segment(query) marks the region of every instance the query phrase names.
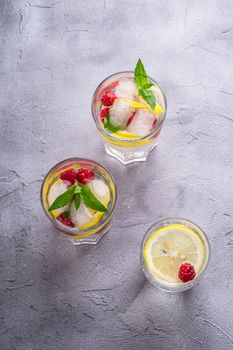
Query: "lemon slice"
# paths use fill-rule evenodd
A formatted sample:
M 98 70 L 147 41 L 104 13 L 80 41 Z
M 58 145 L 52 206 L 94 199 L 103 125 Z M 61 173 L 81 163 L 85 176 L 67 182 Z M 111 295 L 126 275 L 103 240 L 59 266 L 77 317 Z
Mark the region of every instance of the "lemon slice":
M 135 139 L 140 138 L 140 136 L 129 133 L 126 131 L 116 131 L 118 132 L 114 133 L 114 136 L 116 136 L 120 138 L 127 139 Z
M 156 104 L 155 109 L 154 109 L 156 114 L 160 114 L 164 111 L 163 110 L 159 104 Z
M 130 104 L 133 108 L 140 109 L 147 109 L 148 111 L 157 115 L 161 114 L 163 111 L 163 110 L 159 104 L 157 103 L 154 109 L 154 111 L 149 104 L 145 102 L 142 98 L 140 100 L 141 102 L 134 101 L 124 98 L 125 101 Z
M 93 220 L 92 220 L 86 224 L 85 225 L 81 225 L 80 224 L 79 229 L 84 230 L 85 230 L 92 227 L 93 226 L 95 226 L 101 219 L 104 214 L 103 212 L 98 212 L 94 214 Z M 90 211 L 92 211 L 91 208 Z
M 163 280 L 168 283 L 181 283 L 178 276 L 179 267 L 185 262 L 189 262 L 195 267 L 196 275 L 200 271 L 203 264 L 204 256 L 204 249 L 202 241 L 194 231 L 180 224 L 172 224 L 159 229 L 152 234 L 145 243 L 143 254 L 146 265 L 148 269 L 155 279 Z
M 140 108 L 138 109 L 142 108 L 145 109 L 143 108 L 148 108 L 148 105 L 145 103 L 143 103 L 135 101 L 130 100 L 126 98 L 123 99 L 128 103 L 134 108 Z

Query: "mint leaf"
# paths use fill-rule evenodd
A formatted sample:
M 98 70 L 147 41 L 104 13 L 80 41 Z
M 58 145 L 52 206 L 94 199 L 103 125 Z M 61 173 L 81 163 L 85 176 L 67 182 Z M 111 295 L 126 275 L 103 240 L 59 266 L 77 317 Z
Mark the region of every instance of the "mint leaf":
M 75 194 L 74 198 L 76 210 L 78 210 L 80 206 L 81 202 L 81 198 L 80 194 Z
M 74 184 L 65 192 L 56 198 L 55 200 L 48 210 L 49 212 L 59 208 L 61 208 L 70 203 L 73 197 L 75 191 L 76 185 Z
M 148 103 L 153 110 L 154 110 L 154 109 L 156 105 L 156 100 L 154 95 L 152 91 L 141 88 L 139 90 L 139 95 L 141 95 L 144 100 Z
M 136 84 L 139 88 L 144 86 L 145 85 L 149 83 L 148 79 L 147 74 L 143 65 L 141 59 L 139 59 L 135 68 L 134 75 L 134 80 Z
M 109 116 L 105 117 L 104 122 L 104 127 L 109 133 L 113 133 L 117 132 L 120 128 L 113 125 L 110 120 L 110 116 L 108 115 Z
M 143 65 L 141 61 L 141 59 L 139 59 L 136 66 L 134 73 L 134 80 L 139 89 L 138 93 L 142 96 L 142 97 L 150 106 L 153 109 L 153 111 L 156 105 L 156 100 L 153 92 L 148 89 L 154 85 L 148 78 L 147 74 Z
M 152 83 L 148 83 L 143 86 L 144 89 L 148 89 L 153 86 L 155 85 Z
M 78 185 L 76 185 L 75 190 L 75 192 L 73 193 L 77 194 L 81 193 L 81 189 L 82 190 L 80 186 Z
M 86 206 L 92 209 L 96 210 L 100 212 L 106 212 L 107 210 L 107 209 L 94 195 L 88 186 L 81 184 L 83 185 L 79 185 L 82 187 L 82 193 L 81 191 L 82 197 L 82 198 Z
M 62 213 L 63 216 L 67 218 L 68 217 L 70 216 L 70 212 L 68 211 L 66 211 Z

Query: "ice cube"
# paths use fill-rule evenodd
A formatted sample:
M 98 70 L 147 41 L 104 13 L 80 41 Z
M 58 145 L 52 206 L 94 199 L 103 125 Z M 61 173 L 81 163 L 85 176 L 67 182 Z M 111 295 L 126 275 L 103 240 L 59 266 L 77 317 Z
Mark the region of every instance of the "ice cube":
M 128 103 L 122 99 L 116 99 L 112 107 L 109 112 L 110 118 L 111 123 L 115 126 L 123 129 L 126 128 L 128 121 L 132 111 L 132 108 L 129 103 Z
M 119 80 L 119 82 L 117 86 L 116 85 L 115 93 L 117 97 L 128 98 L 126 99 L 134 100 L 134 95 L 136 94 L 137 88 L 137 87 L 133 80 L 125 78 Z
M 105 184 L 103 180 L 97 179 L 95 179 L 91 181 L 87 184 L 93 193 L 102 204 L 106 205 L 109 203 L 110 195 L 109 187 Z
M 95 216 L 89 210 L 82 201 L 77 211 L 74 201 L 72 201 L 70 208 L 70 215 L 73 222 L 73 223 L 79 227 L 86 225 L 95 220 Z
M 140 136 L 143 136 L 151 131 L 153 125 L 154 119 L 155 121 L 155 116 L 147 110 L 145 109 L 138 109 L 134 117 L 130 123 L 127 128 L 127 131 L 132 134 Z
M 48 196 L 48 200 L 49 206 L 51 206 L 53 202 L 54 202 L 56 198 L 65 192 L 68 188 L 68 183 L 62 182 L 60 181 L 52 185 L 49 191 Z M 57 209 L 55 210 L 59 213 L 61 213 L 68 210 L 68 205 L 67 205 L 62 208 Z

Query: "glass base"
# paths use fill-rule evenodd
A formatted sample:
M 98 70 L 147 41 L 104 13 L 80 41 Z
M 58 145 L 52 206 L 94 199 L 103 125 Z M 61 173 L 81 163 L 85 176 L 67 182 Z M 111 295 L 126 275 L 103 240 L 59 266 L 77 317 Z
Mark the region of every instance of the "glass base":
M 148 156 L 153 149 L 157 146 L 157 142 L 151 145 L 147 145 L 140 147 L 127 147 L 113 146 L 107 143 L 104 143 L 106 152 L 109 155 L 117 159 L 123 164 L 125 165 L 130 164 L 136 162 L 142 162 L 146 161 Z
M 109 226 L 105 228 L 101 233 L 97 233 L 87 237 L 82 238 L 78 238 L 74 239 L 73 237 L 73 239 L 69 237 L 69 239 L 72 243 L 74 245 L 84 245 L 82 244 L 96 245 L 103 236 L 109 231 L 111 227 Z

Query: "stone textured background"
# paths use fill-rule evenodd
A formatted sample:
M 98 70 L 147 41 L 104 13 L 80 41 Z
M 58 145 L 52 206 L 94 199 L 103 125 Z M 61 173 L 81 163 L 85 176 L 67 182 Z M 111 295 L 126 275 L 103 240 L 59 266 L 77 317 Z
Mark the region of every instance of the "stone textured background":
M 233 2 L 229 0 L 146 1 L 114 0 L 0 0 L 0 106 L 1 116 L 0 139 L 0 229 L 0 350 L 6 350 L 147 349 L 184 350 L 233 349 L 233 280 L 232 275 L 233 253 L 233 154 Z M 150 156 L 146 163 L 125 167 L 105 154 L 91 117 L 90 104 L 93 91 L 99 82 L 108 75 L 117 71 L 133 69 L 140 56 L 148 71 L 163 87 L 168 99 L 168 113 L 158 147 Z M 42 211 L 39 198 L 41 182 L 47 171 L 57 162 L 72 156 L 89 157 L 100 162 L 112 172 L 118 184 L 119 198 L 111 232 L 104 237 L 96 247 L 76 247 L 56 232 Z M 207 273 L 198 286 L 183 294 L 168 294 L 151 287 L 142 274 L 139 261 L 140 242 L 147 228 L 158 218 L 178 216 L 193 220 L 207 232 L 212 248 L 212 257 Z

